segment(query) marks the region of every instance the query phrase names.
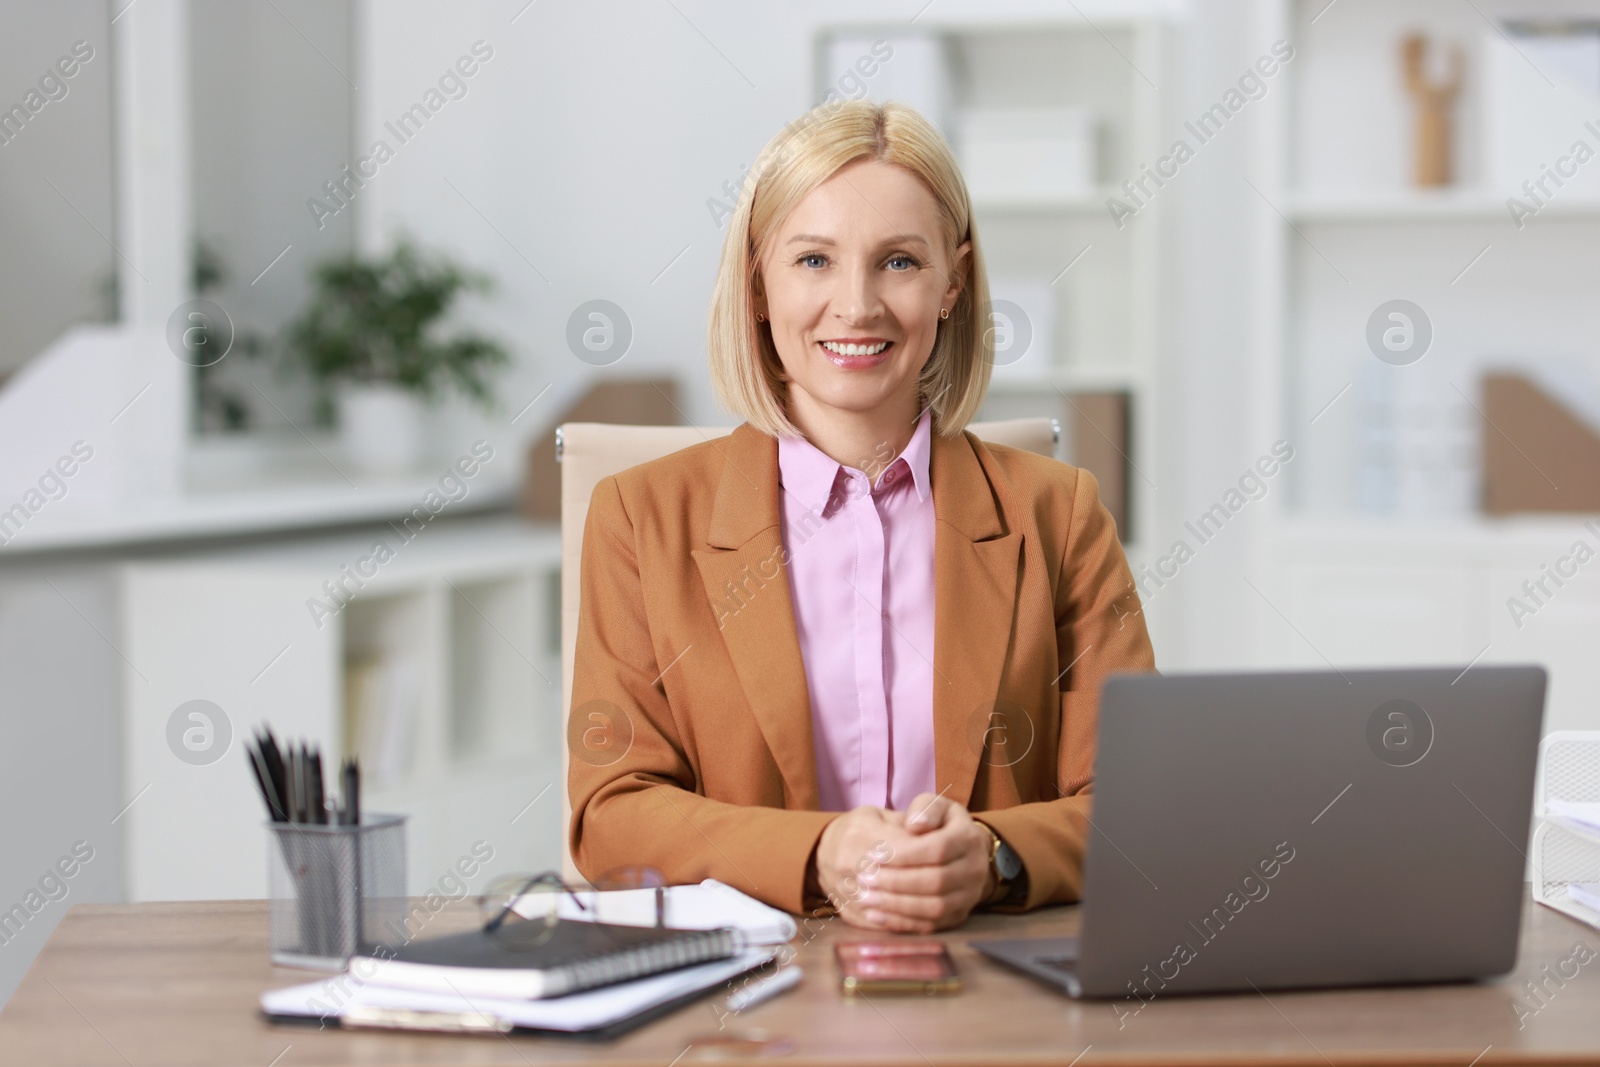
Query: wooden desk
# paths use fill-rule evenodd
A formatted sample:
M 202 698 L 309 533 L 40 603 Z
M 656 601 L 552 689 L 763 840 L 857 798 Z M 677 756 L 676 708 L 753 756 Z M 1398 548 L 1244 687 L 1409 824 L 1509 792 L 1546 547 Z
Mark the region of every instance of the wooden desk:
M 970 936 L 1074 933 L 1079 909 L 1056 908 L 1017 917 L 981 915 L 950 936 L 967 988 L 958 998 L 845 1000 L 837 993 L 832 942 L 861 935 L 838 921 L 824 922 L 799 948 L 807 979 L 801 988 L 728 1021 L 730 1028 L 760 1027 L 793 1039 L 794 1051 L 776 1062 L 795 1065 L 893 1064 L 909 1065 L 1157 1063 L 1315 1065 L 1377 1064 L 1600 1063 L 1600 933 L 1530 902 L 1526 906 L 1518 973 L 1498 982 L 1412 988 L 1157 999 L 1123 1020 L 1106 1002 L 1075 1002 L 987 961 L 964 944 Z M 0 1064 L 292 1067 L 303 1065 L 604 1063 L 667 1067 L 712 1059 L 710 1047 L 684 1049 L 691 1037 L 717 1032 L 716 996 L 609 1043 L 536 1037 L 418 1035 L 276 1026 L 259 1018 L 257 998 L 262 989 L 311 980 L 313 974 L 270 966 L 262 901 L 73 906 L 0 1017 Z M 1568 958 L 1580 942 L 1598 954 L 1539 1007 L 1521 984 Z M 425 932 L 444 932 L 472 921 L 472 910 L 457 909 L 436 915 Z M 1515 1003 L 1538 1012 L 1518 1021 Z

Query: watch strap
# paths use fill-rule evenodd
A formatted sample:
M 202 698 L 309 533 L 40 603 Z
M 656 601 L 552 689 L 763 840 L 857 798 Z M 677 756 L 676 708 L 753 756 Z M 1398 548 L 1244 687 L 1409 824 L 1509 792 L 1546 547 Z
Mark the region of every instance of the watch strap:
M 1004 903 L 1013 895 L 1014 885 L 1000 874 L 997 858 L 998 851 L 1004 842 L 995 829 L 981 820 L 977 820 L 989 834 L 991 838 L 989 857 L 989 869 L 995 880 L 995 887 L 992 893 L 983 903 L 989 905 Z

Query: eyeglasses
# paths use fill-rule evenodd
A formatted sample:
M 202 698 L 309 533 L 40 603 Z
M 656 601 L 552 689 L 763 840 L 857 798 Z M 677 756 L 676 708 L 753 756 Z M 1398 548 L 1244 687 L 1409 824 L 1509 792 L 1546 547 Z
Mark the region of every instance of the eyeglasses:
M 485 933 L 495 933 L 509 917 L 554 919 L 559 913 L 559 894 L 565 892 L 582 912 L 588 910 L 575 891 L 553 870 L 529 876 L 513 875 L 498 877 L 479 898 L 480 919 L 487 915 L 481 927 Z M 533 916 L 523 915 L 517 910 L 520 902 Z M 551 892 L 535 893 L 547 888 Z
M 530 875 L 521 873 L 503 875 L 493 880 L 477 898 L 482 931 L 523 948 L 535 947 L 549 939 L 567 910 L 567 918 L 620 925 L 648 925 L 653 905 L 653 926 L 665 927 L 665 879 L 659 870 L 644 866 L 629 866 L 608 871 L 586 889 L 573 887 L 554 869 Z M 645 891 L 644 901 L 638 893 L 620 891 Z M 568 900 L 577 914 L 564 906 Z

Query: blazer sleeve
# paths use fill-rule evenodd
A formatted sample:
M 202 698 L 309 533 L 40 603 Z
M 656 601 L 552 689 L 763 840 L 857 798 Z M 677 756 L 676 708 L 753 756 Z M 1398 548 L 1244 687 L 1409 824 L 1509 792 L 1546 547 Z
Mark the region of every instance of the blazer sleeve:
M 806 866 L 822 830 L 838 813 L 736 805 L 702 796 L 665 692 L 647 614 L 633 526 L 614 475 L 597 483 L 584 529 L 572 702 L 567 733 L 572 820 L 568 829 L 571 852 L 579 872 L 592 881 L 617 868 L 641 864 L 661 870 L 669 884 L 695 883 L 712 877 L 776 907 L 801 913 Z
M 1079 468 L 1055 594 L 1055 618 L 1059 663 L 1071 665 L 1059 680 L 1059 751 L 1052 799 L 978 813 L 974 816 L 992 827 L 1020 856 L 1028 877 L 1027 897 L 1020 905 L 1002 910 L 1025 910 L 1046 904 L 1078 901 L 1081 897 L 1083 864 L 1090 814 L 1100 688 L 1109 673 L 1155 670 L 1154 655 L 1138 593 L 1111 515 L 1100 499 L 1094 475 Z

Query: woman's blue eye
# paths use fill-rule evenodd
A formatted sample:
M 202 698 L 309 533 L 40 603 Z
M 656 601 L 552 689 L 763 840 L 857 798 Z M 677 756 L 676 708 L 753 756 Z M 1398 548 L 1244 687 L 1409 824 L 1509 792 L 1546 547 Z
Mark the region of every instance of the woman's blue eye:
M 895 272 L 904 272 L 919 266 L 918 261 L 909 255 L 901 254 L 896 254 L 886 262 L 893 263 L 901 260 L 908 266 Z M 797 262 L 803 265 L 809 265 L 810 260 L 822 260 L 826 258 L 822 253 L 810 253 L 801 257 Z

